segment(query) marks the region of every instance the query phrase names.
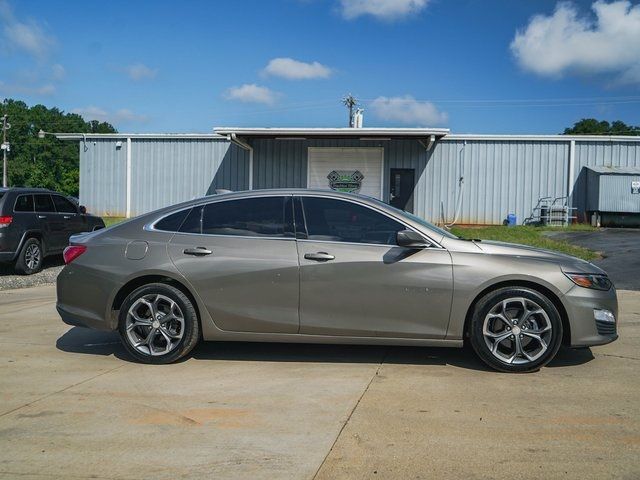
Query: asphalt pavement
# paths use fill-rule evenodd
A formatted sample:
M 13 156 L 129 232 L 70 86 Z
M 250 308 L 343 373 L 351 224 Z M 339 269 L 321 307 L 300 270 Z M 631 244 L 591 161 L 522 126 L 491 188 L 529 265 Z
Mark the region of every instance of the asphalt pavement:
M 549 235 L 557 239 L 562 239 L 574 244 L 602 253 L 602 258 L 592 262 L 606 271 L 618 289 L 640 290 L 640 229 L 607 228 L 596 231 L 579 231 L 553 232 Z

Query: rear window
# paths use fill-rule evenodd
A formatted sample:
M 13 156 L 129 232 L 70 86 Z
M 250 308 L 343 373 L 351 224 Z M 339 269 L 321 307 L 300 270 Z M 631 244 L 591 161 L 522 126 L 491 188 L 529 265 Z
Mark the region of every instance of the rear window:
M 14 212 L 33 212 L 34 208 L 33 195 L 19 195 L 16 200 L 14 208 Z
M 285 209 L 284 197 L 264 197 L 234 200 L 213 203 L 205 206 L 202 217 L 202 233 L 207 234 L 237 236 L 276 237 L 285 237 L 284 207 Z
M 179 231 L 182 224 L 187 215 L 190 211 L 189 209 L 183 210 L 167 216 L 156 223 L 153 227 L 157 230 L 171 232 L 175 232 Z

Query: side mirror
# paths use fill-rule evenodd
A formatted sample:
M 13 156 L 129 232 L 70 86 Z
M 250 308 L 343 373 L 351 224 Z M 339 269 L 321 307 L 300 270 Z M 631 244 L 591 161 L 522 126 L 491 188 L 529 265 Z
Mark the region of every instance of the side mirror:
M 396 240 L 398 246 L 403 247 L 417 249 L 427 248 L 432 245 L 428 241 L 418 233 L 411 230 L 403 230 L 398 232 L 397 231 Z
M 80 214 L 84 214 L 83 215 L 87 213 L 87 210 L 85 206 L 80 204 L 79 209 Z

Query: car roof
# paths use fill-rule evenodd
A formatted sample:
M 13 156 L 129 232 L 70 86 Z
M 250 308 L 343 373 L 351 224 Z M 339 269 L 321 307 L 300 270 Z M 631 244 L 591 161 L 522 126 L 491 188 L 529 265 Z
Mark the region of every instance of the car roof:
M 57 194 L 60 193 L 45 188 L 31 187 L 9 187 L 7 188 L 0 188 L 0 192 L 7 193 L 5 192 L 28 193 L 53 193 Z

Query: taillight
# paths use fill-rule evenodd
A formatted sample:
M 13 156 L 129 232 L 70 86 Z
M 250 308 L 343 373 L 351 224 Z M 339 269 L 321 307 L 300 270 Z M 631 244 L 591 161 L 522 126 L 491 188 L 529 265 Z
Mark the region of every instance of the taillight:
M 13 217 L 11 216 L 0 216 L 0 228 L 6 227 L 10 225 L 12 223 Z
M 65 264 L 68 264 L 84 253 L 87 249 L 87 247 L 83 245 L 72 245 L 65 248 L 63 252 L 63 256 Z

